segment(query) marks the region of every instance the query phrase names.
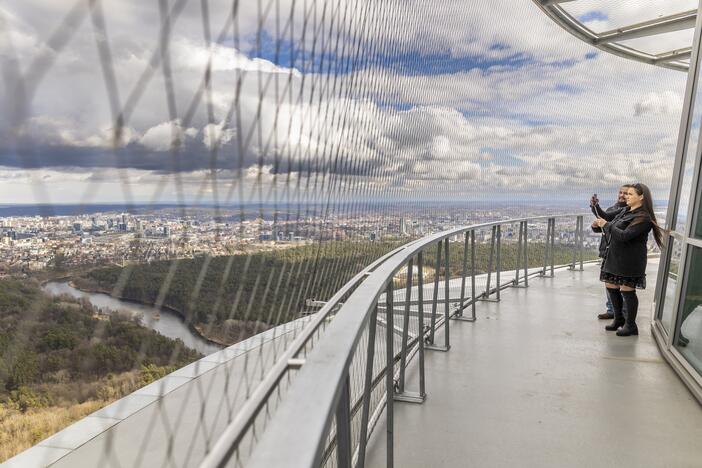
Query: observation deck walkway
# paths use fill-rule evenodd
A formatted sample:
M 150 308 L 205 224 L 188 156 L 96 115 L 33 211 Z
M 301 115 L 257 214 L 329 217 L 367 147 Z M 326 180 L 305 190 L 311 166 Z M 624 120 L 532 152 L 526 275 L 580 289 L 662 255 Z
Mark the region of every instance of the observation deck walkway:
M 500 303 L 480 303 L 477 323 L 452 323 L 450 352 L 426 352 L 427 400 L 420 405 L 398 403 L 394 405 L 394 464 L 399 467 L 498 467 L 511 466 L 534 467 L 702 467 L 702 408 L 660 355 L 649 328 L 654 285 L 640 293 L 639 336 L 623 338 L 603 330 L 605 323 L 594 316 L 604 310 L 604 290 L 597 276 L 598 264 L 589 264 L 584 271 L 560 271 L 552 278 L 535 278 L 526 289 L 503 290 Z M 366 467 L 386 466 L 386 426 L 382 419 L 369 440 Z M 657 260 L 649 261 L 648 281 L 656 278 Z M 416 382 L 417 362 L 408 367 L 408 378 Z

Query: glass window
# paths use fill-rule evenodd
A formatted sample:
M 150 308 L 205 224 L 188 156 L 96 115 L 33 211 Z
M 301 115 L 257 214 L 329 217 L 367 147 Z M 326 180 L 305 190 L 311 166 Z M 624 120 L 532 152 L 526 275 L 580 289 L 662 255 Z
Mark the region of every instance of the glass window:
M 673 226 L 673 220 L 668 220 L 668 227 L 686 235 L 687 216 L 695 162 L 700 134 L 700 129 L 702 121 L 702 67 L 699 68 L 698 81 L 695 91 L 694 101 L 691 104 L 691 119 L 690 128 L 687 137 L 687 145 L 686 152 L 683 158 L 682 172 L 680 176 L 680 185 L 678 199 L 678 206 L 677 217 Z
M 680 308 L 677 327 L 678 331 L 675 341 L 675 346 L 698 372 L 702 373 L 702 248 L 689 246 L 686 273 L 685 290 L 681 299 L 682 308 Z
M 681 177 L 677 216 L 674 230 L 682 234 L 686 234 L 688 208 L 691 194 L 694 166 L 700 126 L 700 114 L 696 112 L 691 127 L 689 135 L 687 151 L 685 157 Z M 698 95 L 702 96 L 702 89 Z M 700 105 L 702 108 L 702 103 L 695 103 Z
M 694 236 L 698 238 L 702 239 L 702 188 L 698 187 L 697 192 L 698 190 L 697 196 L 696 194 L 697 199 L 697 203 L 696 210 L 697 213 L 696 218 L 697 216 L 696 224 L 694 232 Z M 699 181 L 702 183 L 702 180 Z M 700 165 L 702 166 L 702 162 Z
M 683 168 L 682 179 L 680 186 L 680 194 L 678 200 L 678 213 L 677 220 L 675 223 L 675 230 L 682 234 L 687 235 L 686 229 L 687 225 L 687 210 L 690 205 L 690 192 L 692 189 L 693 170 L 695 165 L 695 159 L 690 151 L 688 151 L 688 155 L 685 159 L 685 164 Z M 697 143 L 693 146 L 697 147 Z
M 660 320 L 666 332 L 670 333 L 672 324 L 673 308 L 675 304 L 675 294 L 678 281 L 678 273 L 682 249 L 681 243 L 670 236 L 668 241 L 672 242 L 670 257 L 670 261 L 668 267 L 666 282 L 663 286 L 665 288 L 663 294 L 661 294 L 663 302 L 660 314 Z

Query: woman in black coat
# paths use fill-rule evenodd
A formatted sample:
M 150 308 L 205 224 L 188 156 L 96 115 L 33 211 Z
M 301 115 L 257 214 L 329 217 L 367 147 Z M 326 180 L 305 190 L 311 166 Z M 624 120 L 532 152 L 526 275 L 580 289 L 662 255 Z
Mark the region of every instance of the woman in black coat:
M 649 232 L 653 231 L 654 239 L 660 248 L 662 244 L 662 231 L 657 223 L 653 208 L 651 193 L 645 184 L 634 184 L 629 187 L 626 198 L 627 208 L 610 221 L 598 217 L 593 224 L 602 228 L 608 244 L 600 275 L 600 280 L 605 282 L 608 294 L 613 305 L 614 321 L 605 328 L 610 331 L 617 330 L 617 336 L 639 335 L 636 320 L 638 305 L 636 289 L 645 289 L 646 283 L 647 244 Z M 626 319 L 622 311 L 623 306 L 626 310 Z

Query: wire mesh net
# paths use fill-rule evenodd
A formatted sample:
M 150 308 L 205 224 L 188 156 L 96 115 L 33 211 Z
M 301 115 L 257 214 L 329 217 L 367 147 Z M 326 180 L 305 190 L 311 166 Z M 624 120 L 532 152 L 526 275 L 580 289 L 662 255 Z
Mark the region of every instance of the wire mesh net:
M 228 460 L 235 466 L 245 466 L 304 362 L 372 262 L 409 242 L 449 228 L 522 216 L 524 205 L 493 207 L 512 186 L 552 194 L 556 189 L 522 181 L 516 172 L 539 172 L 545 179 L 590 188 L 591 182 L 543 146 L 567 130 L 549 122 L 539 129 L 533 111 L 513 112 L 509 104 L 484 101 L 493 89 L 531 100 L 519 86 L 489 80 L 506 69 L 561 68 L 558 49 L 525 57 L 473 19 L 485 13 L 485 4 L 458 1 L 432 6 L 423 2 L 356 0 L 163 0 L 144 2 L 113 0 L 39 1 L 10 1 L 0 7 L 0 171 L 2 196 L 22 208 L 0 206 L 2 221 L 0 364 L 0 397 L 9 415 L 34 415 L 23 436 L 3 444 L 0 460 L 36 444 L 47 449 L 43 462 L 62 466 L 198 466 L 221 440 L 229 440 Z M 529 258 L 521 256 L 518 224 L 475 229 L 475 247 L 463 233 L 424 249 L 420 304 L 418 257 L 394 274 L 392 311 L 383 293 L 379 296 L 370 389 L 366 386 L 370 329 L 363 332 L 349 369 L 351 446 L 355 455 L 367 430 L 362 421 L 364 391 L 369 391 L 369 425 L 378 422 L 388 391 L 384 377 L 390 371 L 396 384 L 416 391 L 416 374 L 398 382 L 403 339 L 414 354 L 420 342 L 440 344 L 443 315 L 469 314 L 469 303 L 512 279 L 520 268 L 535 272 L 549 264 L 570 265 L 578 242 L 584 242 L 585 261 L 596 257 L 597 235 L 578 240 L 573 218 L 556 218 L 551 231 L 545 219 L 529 225 Z M 622 159 L 644 160 L 638 175 L 659 174 L 658 157 L 671 152 L 657 114 L 642 125 L 661 138 L 648 137 Z M 337 463 L 336 415 L 320 458 L 327 467 Z M 578 137 L 592 142 L 599 155 L 611 149 L 588 128 Z M 393 357 L 388 371 L 387 330 L 392 315 Z M 497 141 L 506 138 L 524 150 L 516 156 Z M 539 214 L 562 212 L 562 207 L 539 207 Z M 556 115 L 559 96 L 546 107 Z M 635 137 L 622 134 L 623 147 Z M 587 164 L 599 168 L 600 155 Z M 519 5 L 516 17 L 531 10 Z M 51 435 L 75 422 L 68 432 Z

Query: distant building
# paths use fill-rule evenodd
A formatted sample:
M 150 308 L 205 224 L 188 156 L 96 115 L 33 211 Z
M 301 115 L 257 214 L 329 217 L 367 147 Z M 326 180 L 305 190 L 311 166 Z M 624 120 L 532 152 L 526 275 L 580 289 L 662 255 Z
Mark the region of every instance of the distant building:
M 406 235 L 408 234 L 407 229 L 406 221 L 404 217 L 401 217 L 400 220 L 400 228 L 399 228 L 401 236 L 402 235 Z

